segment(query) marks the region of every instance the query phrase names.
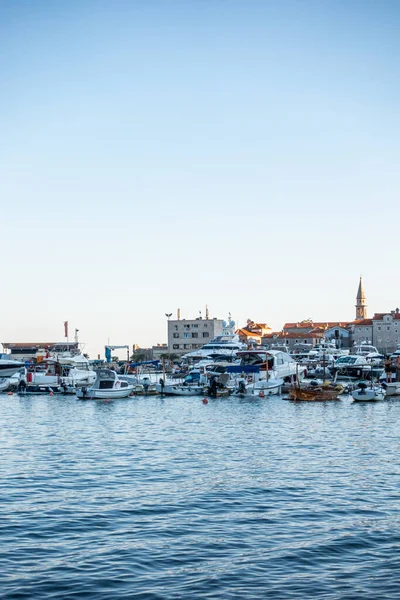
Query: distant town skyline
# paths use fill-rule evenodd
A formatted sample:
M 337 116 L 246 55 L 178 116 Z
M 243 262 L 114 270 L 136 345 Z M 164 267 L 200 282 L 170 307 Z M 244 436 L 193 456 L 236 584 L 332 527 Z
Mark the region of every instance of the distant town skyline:
M 3 341 L 63 340 L 63 321 L 76 328 L 90 355 L 103 354 L 105 343 L 150 345 L 166 341 L 166 314 L 181 308 L 182 316 L 193 318 L 208 305 L 212 316 L 226 319 L 229 312 L 240 327 L 248 318 L 265 321 L 276 331 L 288 320 L 352 320 L 359 274 L 363 275 L 370 313 L 394 309 L 399 303 L 395 271 L 398 252 L 398 178 L 400 122 L 398 70 L 400 5 L 392 0 L 306 1 L 289 0 L 213 2 L 142 1 L 18 2 L 5 0 L 0 7 L 0 64 L 3 84 L 0 105 L 2 180 L 2 301 L 0 336 Z

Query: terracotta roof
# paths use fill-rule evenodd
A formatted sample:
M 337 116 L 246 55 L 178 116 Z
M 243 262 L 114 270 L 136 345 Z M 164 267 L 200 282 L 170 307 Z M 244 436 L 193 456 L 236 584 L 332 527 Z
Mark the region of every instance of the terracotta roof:
M 339 321 L 329 322 L 330 321 L 322 322 L 315 322 L 311 321 L 303 322 L 305 321 L 298 323 L 287 323 L 284 325 L 284 329 L 300 328 L 307 328 L 312 327 L 313 329 L 318 328 L 326 329 L 337 326 L 341 326 L 343 327 L 347 325 L 351 324 L 351 322 L 344 321 L 338 322 Z
M 243 335 L 247 337 L 260 337 L 260 335 L 254 332 L 251 332 L 246 329 L 239 329 L 235 331 L 237 335 Z
M 392 319 L 399 320 L 400 318 L 400 313 L 394 312 L 394 315 L 391 311 L 389 312 L 379 313 L 375 313 L 373 317 L 373 320 L 384 320 L 382 319 L 386 316 L 391 316 L 394 318 Z
M 263 339 L 299 339 L 314 338 L 318 338 L 323 337 L 323 331 L 319 332 L 314 330 L 308 333 L 300 332 L 294 333 L 282 332 L 263 335 Z
M 372 324 L 372 319 L 360 319 L 362 320 L 357 320 L 352 323 L 353 324 L 356 326 L 360 326 L 358 325 L 364 326 L 368 325 L 371 326 Z

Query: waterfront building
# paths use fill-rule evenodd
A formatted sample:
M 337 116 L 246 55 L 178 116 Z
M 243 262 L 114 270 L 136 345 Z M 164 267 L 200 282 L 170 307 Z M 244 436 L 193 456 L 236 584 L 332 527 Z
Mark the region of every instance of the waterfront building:
M 168 352 L 182 355 L 202 347 L 205 344 L 209 342 L 216 336 L 222 335 L 223 331 L 223 320 L 215 318 L 209 318 L 209 312 L 206 308 L 206 318 L 198 317 L 194 319 L 180 319 L 180 310 L 178 309 L 177 319 L 168 319 Z
M 303 331 L 299 331 L 295 333 L 282 331 L 269 333 L 262 337 L 261 344 L 270 348 L 277 346 L 285 346 L 288 352 L 293 352 L 300 346 L 304 346 L 312 349 L 324 340 L 324 331 L 318 328 L 305 332 Z
M 398 308 L 387 313 L 376 313 L 373 318 L 373 344 L 377 347 L 379 351 L 385 354 L 394 352 L 400 342 L 400 313 Z

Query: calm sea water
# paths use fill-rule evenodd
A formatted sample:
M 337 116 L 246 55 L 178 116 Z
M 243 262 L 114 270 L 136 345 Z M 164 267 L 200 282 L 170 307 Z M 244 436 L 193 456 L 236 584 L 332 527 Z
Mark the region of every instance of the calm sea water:
M 106 402 L 81 402 L 72 397 L 21 397 L 0 395 L 0 598 L 62 599 L 85 598 L 107 599 L 310 598 L 355 599 L 400 598 L 400 487 L 399 444 L 400 400 L 386 401 L 372 405 L 352 404 L 348 398 L 340 402 L 295 404 L 279 399 L 216 399 L 203 406 L 201 398 L 136 398 Z

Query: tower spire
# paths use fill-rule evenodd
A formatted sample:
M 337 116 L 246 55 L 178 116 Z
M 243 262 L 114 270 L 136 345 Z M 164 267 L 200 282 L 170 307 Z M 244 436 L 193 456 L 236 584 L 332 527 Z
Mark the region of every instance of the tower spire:
M 367 303 L 362 280 L 362 276 L 360 276 L 359 286 L 358 289 L 356 301 L 356 320 L 363 319 L 367 318 Z

